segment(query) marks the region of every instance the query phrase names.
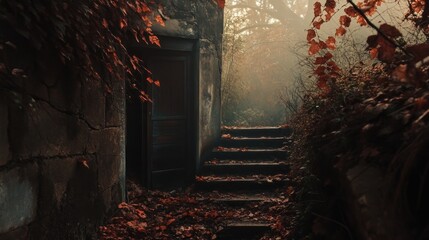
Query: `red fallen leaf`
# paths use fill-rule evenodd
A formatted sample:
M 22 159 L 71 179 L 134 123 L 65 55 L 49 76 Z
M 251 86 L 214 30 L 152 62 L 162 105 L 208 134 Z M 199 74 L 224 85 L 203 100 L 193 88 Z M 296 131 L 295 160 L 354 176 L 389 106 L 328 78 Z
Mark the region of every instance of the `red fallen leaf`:
M 119 209 L 123 209 L 128 208 L 128 204 L 124 202 L 123 202 L 119 204 L 118 207 Z
M 402 36 L 401 32 L 395 27 L 385 23 L 380 26 L 380 31 L 382 32 L 386 35 L 390 37 L 394 38 Z
M 351 18 L 345 15 L 341 16 L 339 20 L 341 25 L 346 26 L 344 27 L 349 27 L 351 22 Z
M 342 26 L 340 26 L 340 27 L 336 29 L 336 31 L 335 35 L 338 36 L 342 36 L 346 33 L 346 29 Z
M 330 35 L 326 41 L 327 47 L 332 50 L 334 50 L 336 47 L 335 42 L 336 44 L 336 39 L 333 37 L 331 36 Z
M 314 5 L 314 15 L 315 17 L 320 16 L 322 12 L 321 7 L 321 3 L 319 2 L 315 2 Z
M 173 218 L 172 218 L 168 220 L 166 224 L 168 226 L 175 222 L 177 220 Z
M 307 41 L 309 42 L 314 38 L 316 37 L 316 33 L 313 29 L 309 29 L 307 33 Z
M 156 86 L 160 87 L 160 81 L 159 80 L 155 80 L 154 83 Z
M 128 227 L 139 232 L 145 232 L 147 227 L 147 223 L 145 222 L 141 222 L 137 220 L 132 220 L 134 221 L 128 221 L 127 224 Z
M 223 134 L 222 133 L 221 138 L 227 139 L 231 139 L 232 138 L 231 134 Z

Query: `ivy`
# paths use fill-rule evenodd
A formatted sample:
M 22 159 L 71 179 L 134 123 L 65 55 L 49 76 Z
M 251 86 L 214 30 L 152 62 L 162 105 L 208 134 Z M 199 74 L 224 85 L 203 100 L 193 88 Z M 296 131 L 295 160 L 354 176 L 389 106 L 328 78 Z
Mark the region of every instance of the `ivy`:
M 128 81 L 130 86 L 136 90 L 142 100 L 149 100 L 149 96 L 144 91 L 142 86 L 145 81 L 159 85 L 159 82 L 151 80 L 151 72 L 143 67 L 142 60 L 135 56 L 131 55 L 124 44 L 132 39 L 140 44 L 154 44 L 160 46 L 159 40 L 152 31 L 152 27 L 155 22 L 164 26 L 163 17 L 158 13 L 162 11 L 162 6 L 153 0 L 138 0 L 130 1 L 108 0 L 61 0 L 55 1 L 31 0 L 22 0 L 14 1 L 0 0 L 0 89 L 16 92 L 23 94 L 22 81 L 31 81 L 32 76 L 14 60 L 15 56 L 14 52 L 18 52 L 20 48 L 31 49 L 23 56 L 18 56 L 22 61 L 32 58 L 37 61 L 36 56 L 49 49 L 51 61 L 57 59 L 65 66 L 71 66 L 77 68 L 83 79 L 101 82 L 107 92 L 112 92 L 112 81 Z M 39 66 L 48 64 L 41 61 Z M 150 76 L 142 80 L 141 76 Z

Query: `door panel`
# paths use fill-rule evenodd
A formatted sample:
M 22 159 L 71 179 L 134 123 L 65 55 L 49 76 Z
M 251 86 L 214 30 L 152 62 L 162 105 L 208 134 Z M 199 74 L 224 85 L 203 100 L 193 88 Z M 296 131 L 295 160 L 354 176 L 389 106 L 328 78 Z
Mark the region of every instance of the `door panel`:
M 148 103 L 148 114 L 147 127 L 149 134 L 147 155 L 149 182 L 152 187 L 157 188 L 168 188 L 185 185 L 189 177 L 190 168 L 193 166 L 192 139 L 192 135 L 191 123 L 194 109 L 192 103 L 192 88 L 193 80 L 191 77 L 191 52 L 167 51 L 150 51 L 144 58 L 147 66 L 153 74 L 152 79 L 160 81 L 161 85 L 160 87 L 151 84 L 148 89 L 154 103 Z

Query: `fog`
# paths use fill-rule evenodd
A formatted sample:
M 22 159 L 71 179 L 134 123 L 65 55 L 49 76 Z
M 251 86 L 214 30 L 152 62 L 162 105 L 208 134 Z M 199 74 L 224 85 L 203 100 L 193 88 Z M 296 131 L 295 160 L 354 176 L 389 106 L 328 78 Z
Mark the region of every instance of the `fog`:
M 251 126 L 278 125 L 286 123 L 299 106 L 303 94 L 315 86 L 312 74 L 313 58 L 308 57 L 308 46 L 306 40 L 307 31 L 312 25 L 314 0 L 231 0 L 226 3 L 225 12 L 223 47 L 222 102 L 222 120 L 224 125 L 231 126 Z M 367 36 L 375 32 L 370 27 L 361 27 L 353 20 L 345 36 L 337 38 L 337 48 L 334 52 L 334 59 L 343 71 L 350 71 L 356 64 L 372 61 L 365 50 Z M 385 22 L 400 26 L 402 31 L 406 33 L 407 42 L 419 38 L 411 29 L 406 30 L 410 24 L 404 23 L 400 17 L 406 9 L 406 5 L 392 0 L 383 5 L 370 19 L 377 25 Z M 330 22 L 326 23 L 318 33 L 322 39 L 330 35 L 333 36 L 338 25 L 338 18 L 341 14 L 336 14 Z

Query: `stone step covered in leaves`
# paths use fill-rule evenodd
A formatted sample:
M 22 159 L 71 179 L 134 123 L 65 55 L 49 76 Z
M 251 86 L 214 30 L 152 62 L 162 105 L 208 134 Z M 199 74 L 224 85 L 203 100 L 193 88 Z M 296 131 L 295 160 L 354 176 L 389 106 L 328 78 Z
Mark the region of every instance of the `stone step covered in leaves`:
M 247 137 L 231 137 L 231 135 L 224 135 L 222 139 L 221 140 L 220 145 L 221 147 L 232 148 L 281 148 L 286 145 L 290 144 L 292 140 L 290 138 L 284 137 L 261 137 L 257 138 L 255 137 L 251 138 Z
M 210 176 L 206 176 L 197 178 L 197 182 L 195 184 L 195 189 L 201 191 L 262 191 L 266 191 L 273 190 L 280 187 L 285 187 L 289 185 L 290 181 L 287 179 L 276 179 L 268 177 L 260 179 L 261 178 L 232 178 L 228 177 L 224 178 L 218 178 Z
M 212 150 L 212 158 L 203 165 L 199 176 L 197 176 L 194 190 L 222 196 L 209 199 L 210 203 L 218 204 L 223 207 L 239 209 L 254 209 L 250 215 L 254 215 L 260 208 L 270 208 L 270 204 L 285 201 L 285 197 L 280 193 L 293 184 L 287 176 L 290 167 L 286 160 L 288 153 L 286 146 L 293 142 L 290 136 L 292 132 L 289 127 L 229 128 L 223 127 L 222 136 L 219 146 Z M 222 229 L 217 233 L 217 239 L 246 240 L 258 239 L 263 235 L 270 232 L 273 222 L 262 222 L 244 215 L 237 217 L 239 221 L 224 223 L 218 228 Z
M 282 149 L 244 149 L 228 148 L 218 147 L 212 151 L 212 157 L 218 159 L 232 159 L 237 160 L 242 159 L 240 160 L 253 159 L 286 159 L 288 154 L 286 150 Z
M 284 126 L 280 127 L 259 127 L 255 128 L 233 127 L 223 127 L 222 130 L 222 135 L 230 135 L 233 137 L 279 137 L 290 136 L 292 132 L 291 128 Z
M 218 235 L 218 239 L 231 240 L 242 240 L 246 239 L 247 240 L 258 239 L 266 232 L 271 230 L 271 227 L 269 223 L 263 223 L 241 222 L 234 222 L 232 223 L 227 223 L 223 229 L 219 231 Z
M 202 174 L 230 175 L 235 174 L 241 174 L 245 175 L 256 174 L 288 174 L 290 167 L 287 163 L 263 162 L 238 163 L 232 162 L 212 163 L 208 162 L 210 163 L 205 163 L 202 170 Z

